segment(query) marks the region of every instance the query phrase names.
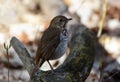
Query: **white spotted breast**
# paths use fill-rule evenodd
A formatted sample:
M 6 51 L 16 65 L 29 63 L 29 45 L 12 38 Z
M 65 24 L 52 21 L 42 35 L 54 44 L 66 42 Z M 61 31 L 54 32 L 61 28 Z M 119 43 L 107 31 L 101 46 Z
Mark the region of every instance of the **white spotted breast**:
M 65 29 L 61 32 L 60 37 L 60 42 L 58 46 L 55 51 L 55 52 L 50 59 L 51 60 L 57 59 L 64 55 L 65 51 L 66 52 L 68 41 L 68 34 L 66 29 Z

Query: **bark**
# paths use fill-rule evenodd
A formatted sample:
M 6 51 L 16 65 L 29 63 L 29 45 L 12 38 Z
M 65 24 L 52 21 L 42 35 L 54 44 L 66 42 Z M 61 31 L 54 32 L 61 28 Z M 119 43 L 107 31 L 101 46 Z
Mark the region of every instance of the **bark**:
M 70 26 L 70 30 L 73 30 L 69 32 L 70 34 L 71 35 L 69 45 L 70 43 L 70 52 L 67 58 L 63 64 L 56 69 L 54 70 L 57 71 L 53 74 L 52 75 L 51 71 L 46 71 L 38 70 L 31 81 L 29 82 L 84 82 L 88 76 L 90 72 L 94 61 L 95 53 L 95 41 L 93 33 L 88 29 L 85 26 L 81 25 L 74 25 L 74 27 L 72 26 Z M 25 68 L 28 72 L 30 75 L 34 66 L 32 58 L 31 59 L 30 55 L 27 50 L 24 46 L 16 37 L 12 37 L 11 42 L 12 47 L 13 47 L 19 56 L 23 63 Z

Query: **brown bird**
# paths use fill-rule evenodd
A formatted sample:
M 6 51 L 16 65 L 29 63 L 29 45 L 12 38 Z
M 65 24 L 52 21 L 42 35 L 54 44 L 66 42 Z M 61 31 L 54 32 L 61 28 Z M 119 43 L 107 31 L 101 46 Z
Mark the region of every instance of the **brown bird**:
M 49 61 L 50 60 L 58 59 L 59 58 L 65 53 L 67 46 L 68 36 L 67 29 L 65 27 L 69 20 L 71 20 L 71 18 L 69 18 L 69 19 L 64 16 L 57 16 L 52 19 L 48 29 L 44 32 L 39 44 L 37 50 L 35 60 L 35 66 L 32 72 L 31 77 L 32 78 L 34 74 L 39 68 L 40 67 L 41 67 L 44 62 L 47 61 L 53 73 L 54 71 L 54 70 L 52 66 Z

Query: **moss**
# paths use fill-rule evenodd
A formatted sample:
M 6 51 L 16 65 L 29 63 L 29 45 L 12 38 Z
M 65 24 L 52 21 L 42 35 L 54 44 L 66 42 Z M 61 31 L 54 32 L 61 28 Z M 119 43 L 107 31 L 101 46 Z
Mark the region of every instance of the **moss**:
M 72 80 L 69 74 L 68 76 L 64 77 L 70 82 L 72 82 Z

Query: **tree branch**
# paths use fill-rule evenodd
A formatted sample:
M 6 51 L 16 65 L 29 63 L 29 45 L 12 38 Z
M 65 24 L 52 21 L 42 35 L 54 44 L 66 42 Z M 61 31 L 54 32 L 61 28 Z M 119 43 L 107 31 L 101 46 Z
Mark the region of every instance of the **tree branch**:
M 56 73 L 52 74 L 50 72 L 52 71 L 46 71 L 38 70 L 31 81 L 32 82 L 84 82 L 88 76 L 91 70 L 94 61 L 95 49 L 94 50 L 95 43 L 94 45 L 95 41 L 94 36 L 91 31 L 86 28 L 85 26 L 81 25 L 73 25 L 75 26 L 70 26 L 70 30 L 73 30 L 69 33 L 72 35 L 70 41 L 70 51 L 69 55 L 63 64 L 56 69 L 55 68 Z M 33 68 L 33 64 L 32 66 L 33 61 L 28 52 L 24 46 L 17 38 L 13 37 L 11 40 L 11 44 L 12 46 L 18 54 L 20 58 L 24 64 L 24 67 L 28 70 L 29 74 L 30 74 Z
M 31 57 L 30 56 L 30 55 L 25 47 L 16 37 L 12 37 L 11 41 L 10 42 L 12 46 L 19 56 L 22 61 L 24 65 L 24 67 L 28 72 L 30 75 L 32 68 L 33 70 L 33 61 Z

